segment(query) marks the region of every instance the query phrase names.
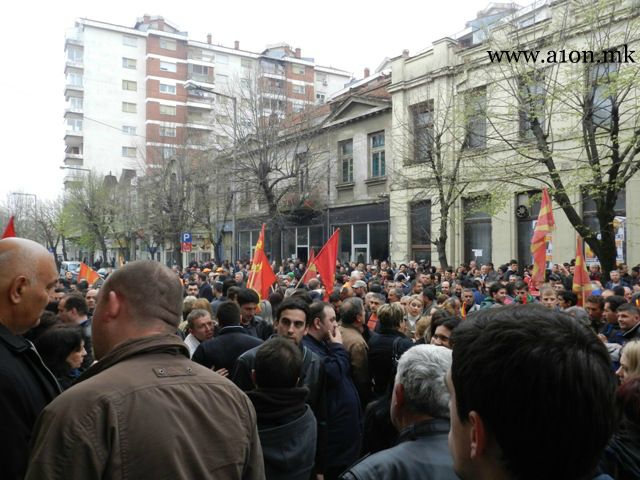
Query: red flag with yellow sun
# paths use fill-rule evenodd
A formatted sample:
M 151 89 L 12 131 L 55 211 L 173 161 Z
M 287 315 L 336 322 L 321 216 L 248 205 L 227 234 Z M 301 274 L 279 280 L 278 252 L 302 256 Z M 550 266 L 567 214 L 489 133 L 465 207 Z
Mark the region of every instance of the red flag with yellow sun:
M 256 244 L 255 249 L 247 282 L 247 288 L 253 289 L 258 293 L 260 300 L 268 298 L 271 286 L 276 281 L 276 277 L 273 271 L 264 251 L 264 242 L 265 224 L 263 224 L 259 238 Z

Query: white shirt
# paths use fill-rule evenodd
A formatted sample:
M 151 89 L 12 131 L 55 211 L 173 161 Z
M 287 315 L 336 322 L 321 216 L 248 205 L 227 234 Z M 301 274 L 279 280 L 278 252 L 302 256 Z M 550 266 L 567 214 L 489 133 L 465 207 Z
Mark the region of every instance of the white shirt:
M 189 349 L 190 359 L 201 342 L 197 339 L 197 338 L 190 333 L 187 336 L 184 340 L 184 342 L 188 348 Z

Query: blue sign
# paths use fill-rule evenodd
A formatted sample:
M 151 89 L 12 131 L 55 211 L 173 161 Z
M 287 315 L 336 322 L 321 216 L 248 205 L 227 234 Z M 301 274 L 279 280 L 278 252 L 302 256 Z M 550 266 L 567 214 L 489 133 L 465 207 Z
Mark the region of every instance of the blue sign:
M 192 243 L 192 236 L 190 232 L 183 232 L 182 234 L 182 238 L 181 242 L 184 243 Z

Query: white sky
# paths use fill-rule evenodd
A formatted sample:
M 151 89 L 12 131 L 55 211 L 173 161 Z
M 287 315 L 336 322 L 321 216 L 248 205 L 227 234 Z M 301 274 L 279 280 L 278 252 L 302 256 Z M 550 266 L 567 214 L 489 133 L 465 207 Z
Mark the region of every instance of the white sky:
M 456 0 L 449 2 L 379 1 L 324 0 L 306 3 L 299 0 L 181 1 L 156 0 L 149 2 L 134 0 L 61 0 L 57 2 L 14 2 L 5 14 L 0 36 L 5 62 L 0 79 L 4 111 L 0 118 L 0 130 L 4 146 L 0 169 L 0 203 L 12 192 L 35 193 L 39 198 L 55 198 L 62 192 L 64 137 L 64 32 L 72 27 L 76 18 L 83 17 L 131 27 L 144 13 L 163 16 L 195 39 L 206 41 L 206 33 L 212 33 L 214 43 L 230 46 L 238 39 L 243 50 L 260 51 L 268 44 L 284 41 L 302 49 L 303 56 L 314 57 L 319 64 L 334 66 L 351 72 L 360 79 L 366 66 L 373 72 L 384 58 L 399 55 L 405 47 L 413 54 L 429 46 L 431 42 L 464 29 L 466 21 L 475 18 L 477 12 L 488 5 L 488 0 Z

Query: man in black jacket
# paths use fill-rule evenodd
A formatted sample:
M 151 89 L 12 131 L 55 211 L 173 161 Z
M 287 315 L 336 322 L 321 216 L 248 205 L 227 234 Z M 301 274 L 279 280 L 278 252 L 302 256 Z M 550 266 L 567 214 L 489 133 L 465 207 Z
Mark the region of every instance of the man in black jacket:
M 223 374 L 231 373 L 238 357 L 247 351 L 262 344 L 262 340 L 250 335 L 240 324 L 240 308 L 233 302 L 227 301 L 220 304 L 218 310 L 218 321 L 221 328 L 218 336 L 203 342 L 196 348 L 192 360 L 208 368 L 213 368 Z
M 60 391 L 57 380 L 45 366 L 31 343 L 20 336 L 38 324 L 40 316 L 58 279 L 58 273 L 52 255 L 42 246 L 29 240 L 16 238 L 0 239 L 0 328 L 0 475 L 4 479 L 22 479 L 25 473 L 32 430 L 38 414 Z
M 300 348 L 303 360 L 301 384 L 310 389 L 307 401 L 315 416 L 317 423 L 317 440 L 315 464 L 315 470 L 319 475 L 325 471 L 325 459 L 327 443 L 327 407 L 325 371 L 322 359 L 308 348 L 302 345 L 302 339 L 306 335 L 311 319 L 309 305 L 300 298 L 288 298 L 282 302 L 278 308 L 274 321 L 275 335 L 291 340 Z M 245 392 L 252 390 L 255 386 L 252 380 L 251 373 L 255 366 L 256 355 L 259 347 L 255 347 L 240 356 L 235 365 L 231 380 Z
M 399 360 L 391 404 L 391 421 L 399 432 L 398 445 L 366 457 L 343 473 L 340 478 L 344 480 L 409 479 L 425 478 L 446 480 L 458 478 L 453 469 L 452 459 L 448 449 L 449 411 L 448 405 L 449 397 L 445 383 L 445 377 L 451 365 L 451 350 L 433 345 L 418 345 L 407 351 Z
M 255 315 L 259 301 L 259 297 L 256 291 L 248 288 L 241 288 L 237 296 L 237 300 L 240 307 L 241 315 L 241 321 L 240 325 L 252 336 L 265 340 L 269 338 L 273 333 L 273 327 L 259 316 Z

